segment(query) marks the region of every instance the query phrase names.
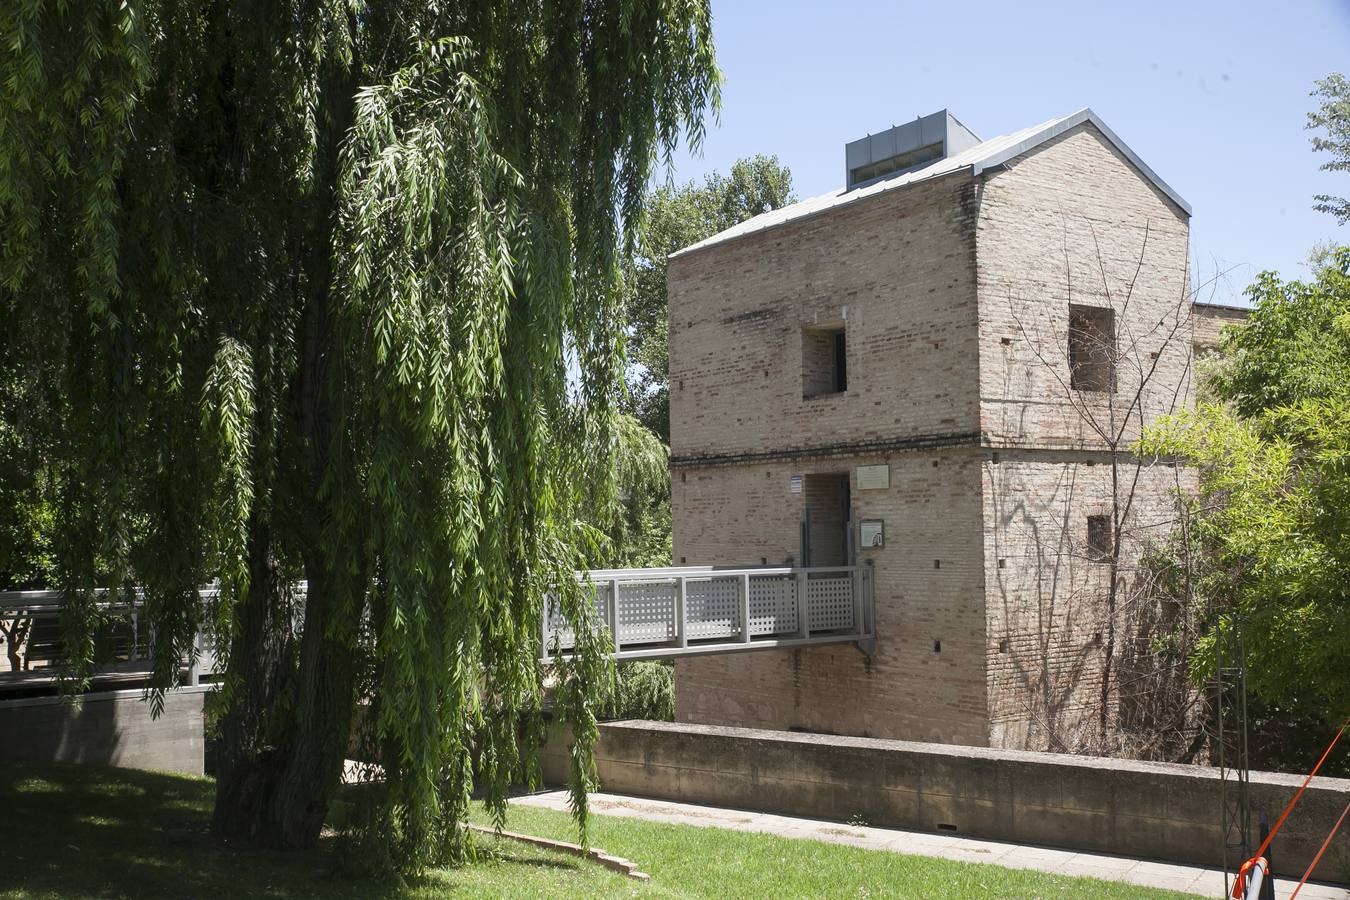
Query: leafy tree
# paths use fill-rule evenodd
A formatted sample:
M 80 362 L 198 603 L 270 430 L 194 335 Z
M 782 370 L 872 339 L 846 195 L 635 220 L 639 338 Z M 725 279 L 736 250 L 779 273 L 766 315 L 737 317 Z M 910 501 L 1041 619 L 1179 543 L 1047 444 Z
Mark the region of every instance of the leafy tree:
M 570 785 L 583 817 L 595 711 L 608 666 L 572 571 L 592 560 L 599 538 L 582 513 L 613 502 L 611 426 L 622 377 L 619 262 L 640 214 L 652 164 L 688 132 L 696 143 L 718 88 L 708 0 L 579 0 L 531 4 L 334 0 L 290 4 L 24 1 L 0 5 L 0 302 L 7 319 L 6 345 L 41 361 L 25 388 L 41 392 L 55 411 L 32 426 L 58 476 L 59 578 L 67 592 L 68 646 L 76 682 L 90 674 L 96 584 L 142 585 L 155 636 L 154 691 L 170 688 L 199 628 L 213 635 L 225 673 L 215 830 L 283 848 L 313 845 L 338 783 L 357 702 L 364 702 L 386 777 L 364 826 L 374 858 L 410 871 L 461 852 L 471 783 L 501 815 L 508 782 L 530 770 L 540 722 L 539 615 L 542 592 L 556 585 L 581 632 L 576 660 L 557 671 L 556 711 L 578 737 Z M 217 577 L 221 596 L 204 609 L 196 588 Z
M 618 719 L 643 719 L 659 721 L 673 721 L 675 716 L 675 701 L 673 667 L 670 661 L 631 661 L 618 664 L 616 668 L 615 691 L 607 700 L 604 712 L 605 718 Z
M 50 469 L 44 465 L 38 448 L 25 439 L 24 414 L 20 404 L 8 403 L 0 398 L 0 591 L 44 589 L 52 585 L 55 575 L 55 488 Z M 17 398 L 21 396 L 11 382 L 11 389 L 0 393 L 0 397 Z M 6 623 L 0 619 L 0 632 L 6 628 Z
M 1314 150 L 1331 154 L 1333 158 L 1320 167 L 1325 171 L 1350 171 L 1350 84 L 1343 75 L 1334 73 L 1317 82 L 1312 95 L 1320 99 L 1320 108 L 1309 114 L 1308 128 L 1321 130 L 1326 134 L 1313 136 L 1312 143 Z M 1316 196 L 1315 209 L 1333 214 L 1342 225 L 1350 220 L 1350 199 L 1324 194 Z
M 668 315 L 666 285 L 668 255 L 760 214 L 794 202 L 790 171 L 773 156 L 760 155 L 734 163 L 729 176 L 713 173 L 700 184 L 691 182 L 681 187 L 664 186 L 651 193 L 638 247 L 624 261 L 625 298 L 631 330 L 629 340 L 629 361 L 639 365 L 629 374 L 630 402 L 635 416 L 667 444 L 670 440 L 668 381 Z
M 1198 403 L 1195 411 L 1162 423 L 1144 442 L 1146 451 L 1186 456 L 1201 467 L 1200 491 L 1192 506 L 1194 539 L 1199 545 L 1198 591 L 1218 613 L 1217 625 L 1202 642 L 1193 667 L 1199 677 L 1213 671 L 1217 634 L 1231 634 L 1235 618 L 1241 617 L 1247 646 L 1248 682 L 1265 703 L 1298 714 L 1338 722 L 1350 711 L 1350 378 L 1350 248 L 1339 248 L 1311 282 L 1285 281 L 1264 272 L 1247 292 L 1255 307 L 1245 327 L 1226 330 L 1210 383 L 1213 399 Z
M 615 461 L 619 504 L 608 512 L 608 521 L 599 523 L 611 541 L 605 563 L 607 567 L 635 567 L 642 568 L 669 565 L 671 554 L 671 535 L 670 484 L 668 469 L 669 450 L 654 433 L 631 415 L 624 413 L 616 418 L 615 440 L 616 444 Z

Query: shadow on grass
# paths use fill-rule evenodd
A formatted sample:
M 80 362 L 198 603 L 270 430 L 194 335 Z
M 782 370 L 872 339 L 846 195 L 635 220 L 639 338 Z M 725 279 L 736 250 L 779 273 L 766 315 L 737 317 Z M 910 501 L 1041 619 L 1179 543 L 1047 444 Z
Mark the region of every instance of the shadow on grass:
M 228 897 L 436 898 L 447 896 L 631 895 L 631 884 L 598 866 L 503 839 L 481 837 L 479 862 L 460 869 L 437 869 L 414 881 L 360 876 L 352 862 L 352 847 L 336 837 L 325 837 L 313 852 L 282 853 L 222 842 L 209 831 L 215 784 L 207 779 L 123 769 L 75 765 L 14 765 L 0 772 L 0 843 L 6 862 L 0 873 L 0 898 L 95 897 L 101 898 Z
M 7 861 L 1 896 L 181 897 L 240 896 L 287 898 L 316 896 L 381 897 L 401 893 L 370 881 L 340 880 L 332 875 L 327 846 L 313 853 L 285 854 L 228 845 L 214 838 L 208 829 L 215 785 L 208 780 L 130 770 L 85 766 L 13 766 L 0 773 L 0 841 Z
M 581 871 L 585 863 L 580 860 L 572 860 L 531 855 L 502 849 L 509 843 L 509 839 L 501 839 L 485 858 L 492 861 L 536 868 L 553 869 L 567 871 Z

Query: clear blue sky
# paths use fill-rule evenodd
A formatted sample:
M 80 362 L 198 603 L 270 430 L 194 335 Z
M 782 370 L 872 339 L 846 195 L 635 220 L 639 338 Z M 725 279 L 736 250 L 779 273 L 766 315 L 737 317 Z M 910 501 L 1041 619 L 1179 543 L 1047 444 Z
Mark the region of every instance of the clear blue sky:
M 1305 126 L 1313 81 L 1335 70 L 1350 75 L 1350 0 L 1180 0 L 1123 4 L 1089 0 L 1073 2 L 798 2 L 794 0 L 714 0 L 716 45 L 725 80 L 720 124 L 711 129 L 701 156 L 678 155 L 674 177 L 679 183 L 728 169 L 738 157 L 774 153 L 791 168 L 799 198 L 825 193 L 842 185 L 844 142 L 945 107 L 985 139 L 1090 106 L 1193 207 L 1191 256 L 1201 280 L 1220 268 L 1233 270 L 1215 300 L 1233 303 L 1256 272 L 1270 268 L 1292 278 L 1307 275 L 1303 262 L 1315 241 L 1331 239 L 1350 244 L 1350 228 L 1311 208 L 1314 193 L 1350 195 L 1350 174 L 1320 172 Z

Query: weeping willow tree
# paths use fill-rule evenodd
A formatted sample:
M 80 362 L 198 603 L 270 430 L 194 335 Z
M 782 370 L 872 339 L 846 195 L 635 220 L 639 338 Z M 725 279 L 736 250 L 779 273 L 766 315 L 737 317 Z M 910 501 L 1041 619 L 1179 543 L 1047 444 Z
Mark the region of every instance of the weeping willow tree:
M 215 830 L 284 849 L 314 844 L 336 789 L 359 704 L 386 776 L 365 827 L 392 864 L 412 870 L 457 853 L 473 786 L 500 812 L 510 780 L 529 775 L 540 729 L 540 597 L 555 586 L 581 633 L 575 661 L 558 669 L 556 711 L 578 737 L 571 788 L 583 814 L 598 694 L 607 674 L 603 639 L 590 627 L 571 573 L 598 552 L 601 533 L 584 524 L 588 512 L 613 502 L 613 416 L 623 368 L 615 265 L 637 222 L 650 169 L 686 135 L 696 144 L 718 92 L 707 0 L 128 2 L 18 0 L 0 5 L 0 296 L 7 321 L 0 352 L 38 362 L 24 381 L 53 411 L 34 427 L 57 472 L 60 581 L 67 593 L 69 673 L 76 686 L 91 673 L 97 586 L 140 587 L 154 628 L 154 693 L 172 688 L 199 631 L 211 636 L 225 672 Z M 220 593 L 203 604 L 197 587 L 215 579 Z

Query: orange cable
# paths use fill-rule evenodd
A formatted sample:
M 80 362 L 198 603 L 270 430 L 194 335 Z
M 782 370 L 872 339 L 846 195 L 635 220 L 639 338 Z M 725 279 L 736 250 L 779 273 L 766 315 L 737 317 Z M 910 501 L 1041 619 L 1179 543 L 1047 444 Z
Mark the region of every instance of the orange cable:
M 1350 811 L 1350 802 L 1345 808 L 1327 836 L 1290 897 L 1290 900 L 1294 900 L 1301 889 L 1311 876 L 1317 865 Z
M 1350 724 L 1350 718 L 1347 718 L 1342 724 L 1321 758 L 1304 780 L 1297 792 L 1285 809 L 1273 828 L 1267 835 L 1255 856 L 1260 857 L 1264 855 L 1276 833 L 1279 831 L 1311 780 L 1316 774 L 1333 750 L 1343 733 Z
M 1349 717 L 1342 724 L 1317 763 L 1306 777 L 1296 793 L 1284 810 L 1274 827 L 1267 835 L 1252 860 L 1263 857 L 1271 842 L 1290 814 L 1308 785 L 1329 756 L 1350 723 Z M 1236 898 L 1241 896 L 1244 880 L 1241 872 L 1234 883 L 1232 896 Z

